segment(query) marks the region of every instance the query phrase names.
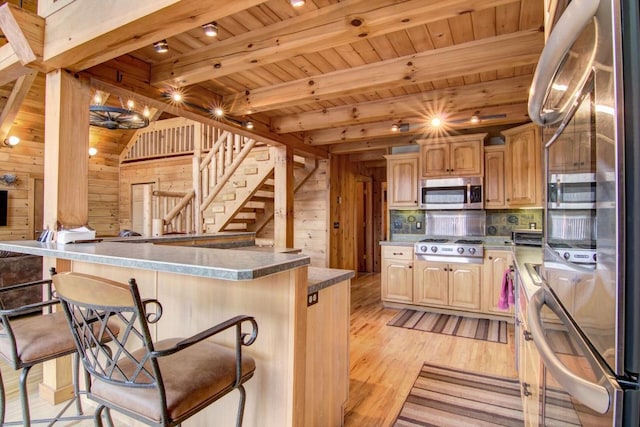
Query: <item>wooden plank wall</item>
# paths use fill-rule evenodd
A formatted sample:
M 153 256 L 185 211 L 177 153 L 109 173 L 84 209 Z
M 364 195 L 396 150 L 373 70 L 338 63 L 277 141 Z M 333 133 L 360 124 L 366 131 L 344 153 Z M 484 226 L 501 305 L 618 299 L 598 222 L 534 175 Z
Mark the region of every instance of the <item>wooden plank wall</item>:
M 177 192 L 185 192 L 193 188 L 192 181 L 192 155 L 182 157 L 124 164 L 120 168 L 120 179 L 119 190 L 120 198 L 119 209 L 120 229 L 131 229 L 131 186 L 135 184 L 154 183 L 154 190 Z
M 34 227 L 33 221 L 34 199 L 34 178 L 43 179 L 44 169 L 44 75 L 40 74 L 36 79 L 13 123 L 10 134 L 18 136 L 21 140 L 20 144 L 12 148 L 6 147 L 0 140 L 0 175 L 13 174 L 17 176 L 17 183 L 10 186 L 0 183 L 0 189 L 8 191 L 8 225 L 0 228 L 0 240 L 13 240 L 32 239 Z M 7 100 L 14 85 L 10 84 L 0 87 L 0 99 Z

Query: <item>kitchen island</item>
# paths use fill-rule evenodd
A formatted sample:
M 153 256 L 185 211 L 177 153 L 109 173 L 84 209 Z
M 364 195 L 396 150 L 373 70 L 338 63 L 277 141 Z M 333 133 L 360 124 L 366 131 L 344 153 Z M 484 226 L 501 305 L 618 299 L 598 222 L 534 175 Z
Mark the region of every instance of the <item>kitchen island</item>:
M 245 350 L 255 358 L 257 367 L 255 375 L 246 385 L 245 426 L 266 426 L 341 425 L 344 405 L 347 401 L 349 368 L 348 363 L 349 303 L 351 271 L 313 268 L 309 266 L 309 257 L 301 254 L 291 254 L 235 249 L 223 249 L 162 245 L 151 243 L 104 242 L 60 245 L 33 241 L 0 242 L 0 250 L 44 256 L 44 269 L 55 264 L 68 266 L 68 270 L 96 275 L 123 282 L 134 276 L 143 298 L 156 298 L 162 303 L 164 314 L 159 323 L 153 325 L 152 332 L 155 339 L 191 335 L 238 314 L 255 316 L 260 333 L 255 344 Z M 210 426 L 213 419 L 217 425 L 233 425 L 238 395 L 232 392 L 190 420 L 189 425 Z M 231 342 L 232 336 L 222 342 Z

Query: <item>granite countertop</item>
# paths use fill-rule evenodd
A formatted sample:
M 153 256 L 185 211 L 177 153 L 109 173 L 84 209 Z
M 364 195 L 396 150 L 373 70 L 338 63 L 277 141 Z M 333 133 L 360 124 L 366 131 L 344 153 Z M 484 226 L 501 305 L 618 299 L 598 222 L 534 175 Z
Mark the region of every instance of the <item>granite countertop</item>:
M 206 241 L 225 240 L 232 238 L 236 238 L 235 243 L 246 245 L 247 243 L 254 244 L 255 238 L 255 232 L 218 232 L 214 234 L 210 233 L 176 234 L 169 234 L 153 237 L 143 236 L 113 237 L 101 239 L 106 242 L 141 243 L 155 243 L 159 244 L 166 243 L 170 243 Z
M 140 243 L 133 245 L 121 242 L 104 242 L 58 245 L 54 243 L 43 243 L 35 241 L 1 241 L 0 250 L 110 265 L 145 269 L 229 280 L 250 280 L 310 264 L 310 257 L 300 254 L 290 254 L 237 249 L 223 249 L 162 245 L 150 243 Z
M 355 275 L 354 271 L 350 270 L 346 270 L 315 267 L 308 267 L 308 293 L 310 294 L 335 284 L 354 277 Z

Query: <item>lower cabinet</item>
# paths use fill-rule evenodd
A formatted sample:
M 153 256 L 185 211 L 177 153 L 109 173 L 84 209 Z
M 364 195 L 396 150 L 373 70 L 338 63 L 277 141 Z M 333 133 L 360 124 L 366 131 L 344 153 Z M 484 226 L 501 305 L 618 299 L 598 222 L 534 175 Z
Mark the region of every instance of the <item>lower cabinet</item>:
M 473 264 L 459 264 L 424 261 L 414 261 L 414 304 L 429 305 L 456 308 L 474 311 L 480 311 L 481 266 Z
M 516 317 L 516 330 L 518 346 L 517 350 L 518 356 L 518 371 L 521 388 L 521 395 L 523 406 L 523 411 L 525 426 L 538 426 L 540 421 L 540 411 L 541 375 L 542 373 L 540 355 L 533 341 L 527 325 L 527 303 L 524 294 L 524 290 L 520 289 L 521 298 L 518 302 L 518 311 Z
M 498 303 L 501 294 L 504 275 L 507 270 L 513 267 L 513 255 L 511 251 L 493 250 L 486 250 L 484 256 L 482 295 L 482 311 L 487 313 L 508 316 L 513 316 L 514 308 L 510 306 L 508 310 L 500 309 Z
M 381 297 L 383 301 L 409 303 L 413 303 L 413 263 L 413 248 L 402 246 L 383 246 L 382 251 Z

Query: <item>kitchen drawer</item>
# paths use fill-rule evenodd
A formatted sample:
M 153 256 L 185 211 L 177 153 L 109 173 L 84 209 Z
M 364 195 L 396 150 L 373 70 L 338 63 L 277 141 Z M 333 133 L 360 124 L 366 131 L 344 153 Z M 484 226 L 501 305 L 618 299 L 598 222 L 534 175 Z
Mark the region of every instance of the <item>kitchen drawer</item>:
M 389 260 L 395 259 L 398 260 L 413 260 L 414 252 L 413 247 L 405 246 L 383 246 L 382 255 L 384 259 Z

